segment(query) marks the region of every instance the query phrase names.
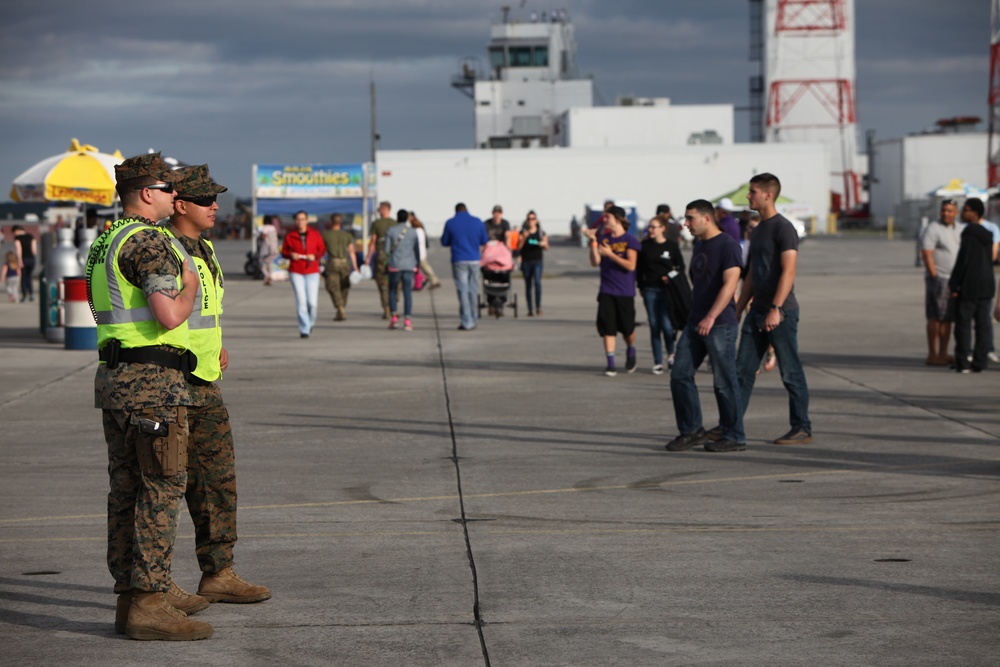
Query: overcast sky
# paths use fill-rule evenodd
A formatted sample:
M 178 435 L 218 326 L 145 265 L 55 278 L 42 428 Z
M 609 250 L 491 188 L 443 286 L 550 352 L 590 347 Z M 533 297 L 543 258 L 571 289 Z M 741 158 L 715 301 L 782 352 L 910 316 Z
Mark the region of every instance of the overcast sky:
M 377 85 L 379 130 L 382 149 L 467 148 L 473 144 L 472 102 L 449 86 L 463 56 L 485 58 L 490 19 L 498 17 L 503 2 L 488 0 L 128 0 L 5 0 L 0 10 L 0 199 L 6 199 L 12 179 L 37 161 L 66 150 L 74 137 L 110 153 L 119 148 L 126 157 L 153 148 L 189 163 L 208 163 L 215 178 L 241 197 L 250 195 L 252 163 L 360 162 L 369 157 L 369 79 Z M 560 0 L 551 4 L 506 0 L 519 12 L 566 7 L 575 26 L 580 72 L 595 77 L 596 105 L 625 94 L 671 98 L 674 103 L 747 103 L 747 80 L 757 66 L 748 62 L 749 4 L 747 0 Z M 860 147 L 865 129 L 875 129 L 879 138 L 890 138 L 927 128 L 940 118 L 965 114 L 988 118 L 989 0 L 857 0 L 857 99 Z M 736 113 L 737 140 L 748 138 L 748 115 Z

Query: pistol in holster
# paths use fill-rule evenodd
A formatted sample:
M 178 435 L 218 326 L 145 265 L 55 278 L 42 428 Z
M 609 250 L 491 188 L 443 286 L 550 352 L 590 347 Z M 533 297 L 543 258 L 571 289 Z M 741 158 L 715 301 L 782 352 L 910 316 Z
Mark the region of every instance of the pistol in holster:
M 140 468 L 144 474 L 173 476 L 186 471 L 187 467 L 188 453 L 187 449 L 189 436 L 186 407 L 180 406 L 171 409 L 173 422 L 167 421 L 161 409 L 149 408 L 133 412 L 132 421 L 138 432 L 135 441 L 136 451 Z

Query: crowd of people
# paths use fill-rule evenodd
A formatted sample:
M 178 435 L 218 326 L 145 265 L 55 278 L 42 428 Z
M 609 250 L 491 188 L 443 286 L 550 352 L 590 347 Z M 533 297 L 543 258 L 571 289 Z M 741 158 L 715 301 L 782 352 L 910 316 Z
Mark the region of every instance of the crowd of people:
M 980 199 L 970 198 L 964 202 L 959 220 L 958 201 L 947 198 L 940 203 L 939 219 L 928 224 L 919 237 L 920 254 L 925 268 L 925 310 L 928 353 L 926 365 L 949 367 L 960 373 L 978 373 L 986 369 L 989 361 L 1000 362 L 995 350 L 990 307 L 1000 286 L 994 284 L 993 265 L 997 260 L 1000 249 L 1000 229 L 996 224 L 984 219 L 985 207 Z M 953 323 L 955 336 L 954 355 L 948 352 Z M 1000 300 L 991 313 L 1000 322 Z M 974 331 L 975 345 L 971 345 Z
M 284 258 L 288 263 L 288 276 L 293 288 L 300 338 L 308 338 L 315 326 L 318 308 L 319 277 L 323 276 L 336 312 L 334 321 L 346 321 L 348 297 L 351 287 L 370 275 L 378 288 L 382 315 L 391 329 L 413 330 L 413 292 L 426 286 L 434 290 L 442 285 L 428 259 L 428 239 L 425 227 L 413 210 L 398 209 L 393 217 L 391 202 L 383 201 L 378 204 L 378 217 L 370 224 L 368 247 L 362 249 L 353 231 L 344 228 L 343 214 L 333 213 L 324 232 L 311 225 L 307 211 L 298 211 L 294 217 L 294 229 L 281 239 L 282 223 L 278 215 L 265 215 L 257 236 L 255 261 L 265 286 L 273 285 L 277 259 Z M 519 265 L 524 279 L 528 317 L 541 316 L 544 255 L 550 242 L 534 211 L 529 211 L 521 227 L 515 230 L 503 216 L 503 208 L 497 205 L 485 221 L 470 214 L 463 203 L 455 206 L 455 215 L 446 222 L 440 243 L 451 251 L 452 272 L 459 302 L 460 330 L 474 330 L 478 325 L 480 277 L 485 285 L 489 316 L 503 317 L 513 271 Z M 490 289 L 497 284 L 503 289 Z
M 809 393 L 797 346 L 798 307 L 794 293 L 799 238 L 791 222 L 778 213 L 775 205 L 781 189 L 778 177 L 765 173 L 751 178 L 747 204 L 754 213 L 742 224 L 732 216 L 733 203 L 724 199 L 716 206 L 704 199 L 694 200 L 685 207 L 684 224 L 694 239 L 687 275 L 680 245 L 680 230 L 667 205 L 660 205 L 642 241 L 628 233 L 630 223 L 624 210 L 608 201 L 600 224 L 581 231 L 589 241 L 590 263 L 601 270 L 596 325 L 606 357 L 605 376 L 617 376 L 616 341 L 620 333 L 626 345 L 625 371 L 630 374 L 637 369 L 635 299 L 637 286 L 641 291 L 649 322 L 654 374 L 664 374 L 664 346 L 667 354 L 673 405 L 679 434 L 665 446 L 668 451 L 680 451 L 699 446 L 714 452 L 738 451 L 746 448 L 743 420 L 758 372 L 774 365 L 768 355 L 772 352 L 789 396 L 790 431 L 773 441 L 777 444 L 809 444 L 812 440 L 812 426 L 808 416 Z M 696 371 L 707 358 L 711 368 L 719 418 L 718 425 L 706 430 L 695 380 Z

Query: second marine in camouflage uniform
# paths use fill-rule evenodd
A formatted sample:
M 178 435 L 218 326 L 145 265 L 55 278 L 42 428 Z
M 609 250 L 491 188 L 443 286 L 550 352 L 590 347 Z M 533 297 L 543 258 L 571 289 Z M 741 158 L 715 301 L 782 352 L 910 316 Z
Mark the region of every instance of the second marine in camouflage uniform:
M 195 307 L 196 314 L 206 320 L 200 349 L 213 361 L 211 371 L 189 379 L 188 391 L 192 400 L 188 411 L 189 437 L 186 500 L 195 528 L 196 554 L 203 574 L 197 594 L 212 602 L 251 603 L 271 598 L 267 587 L 249 584 L 232 571 L 233 548 L 237 540 L 237 502 L 234 443 L 227 409 L 216 381 L 228 365 L 228 353 L 222 345 L 221 321 L 223 289 L 223 275 L 211 242 L 201 237 L 202 233 L 214 227 L 217 209 L 216 196 L 228 189 L 212 181 L 206 164 L 178 169 L 177 195 L 167 234 L 179 242 L 198 270 L 201 295 L 214 295 L 211 299 L 203 296 Z

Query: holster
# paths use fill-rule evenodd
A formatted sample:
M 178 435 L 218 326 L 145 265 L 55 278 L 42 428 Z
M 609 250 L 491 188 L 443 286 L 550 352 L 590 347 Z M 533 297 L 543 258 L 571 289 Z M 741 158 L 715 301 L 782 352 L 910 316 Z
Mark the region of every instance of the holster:
M 148 408 L 134 411 L 130 418 L 132 435 L 141 472 L 146 475 L 174 476 L 187 470 L 189 431 L 186 406 L 178 406 L 169 408 Z M 162 425 L 161 430 L 167 430 L 163 436 L 143 431 L 141 424 L 145 419 Z
M 121 348 L 120 340 L 112 339 L 99 352 L 99 359 L 106 362 L 109 369 L 116 369 L 119 363 L 119 355 Z

